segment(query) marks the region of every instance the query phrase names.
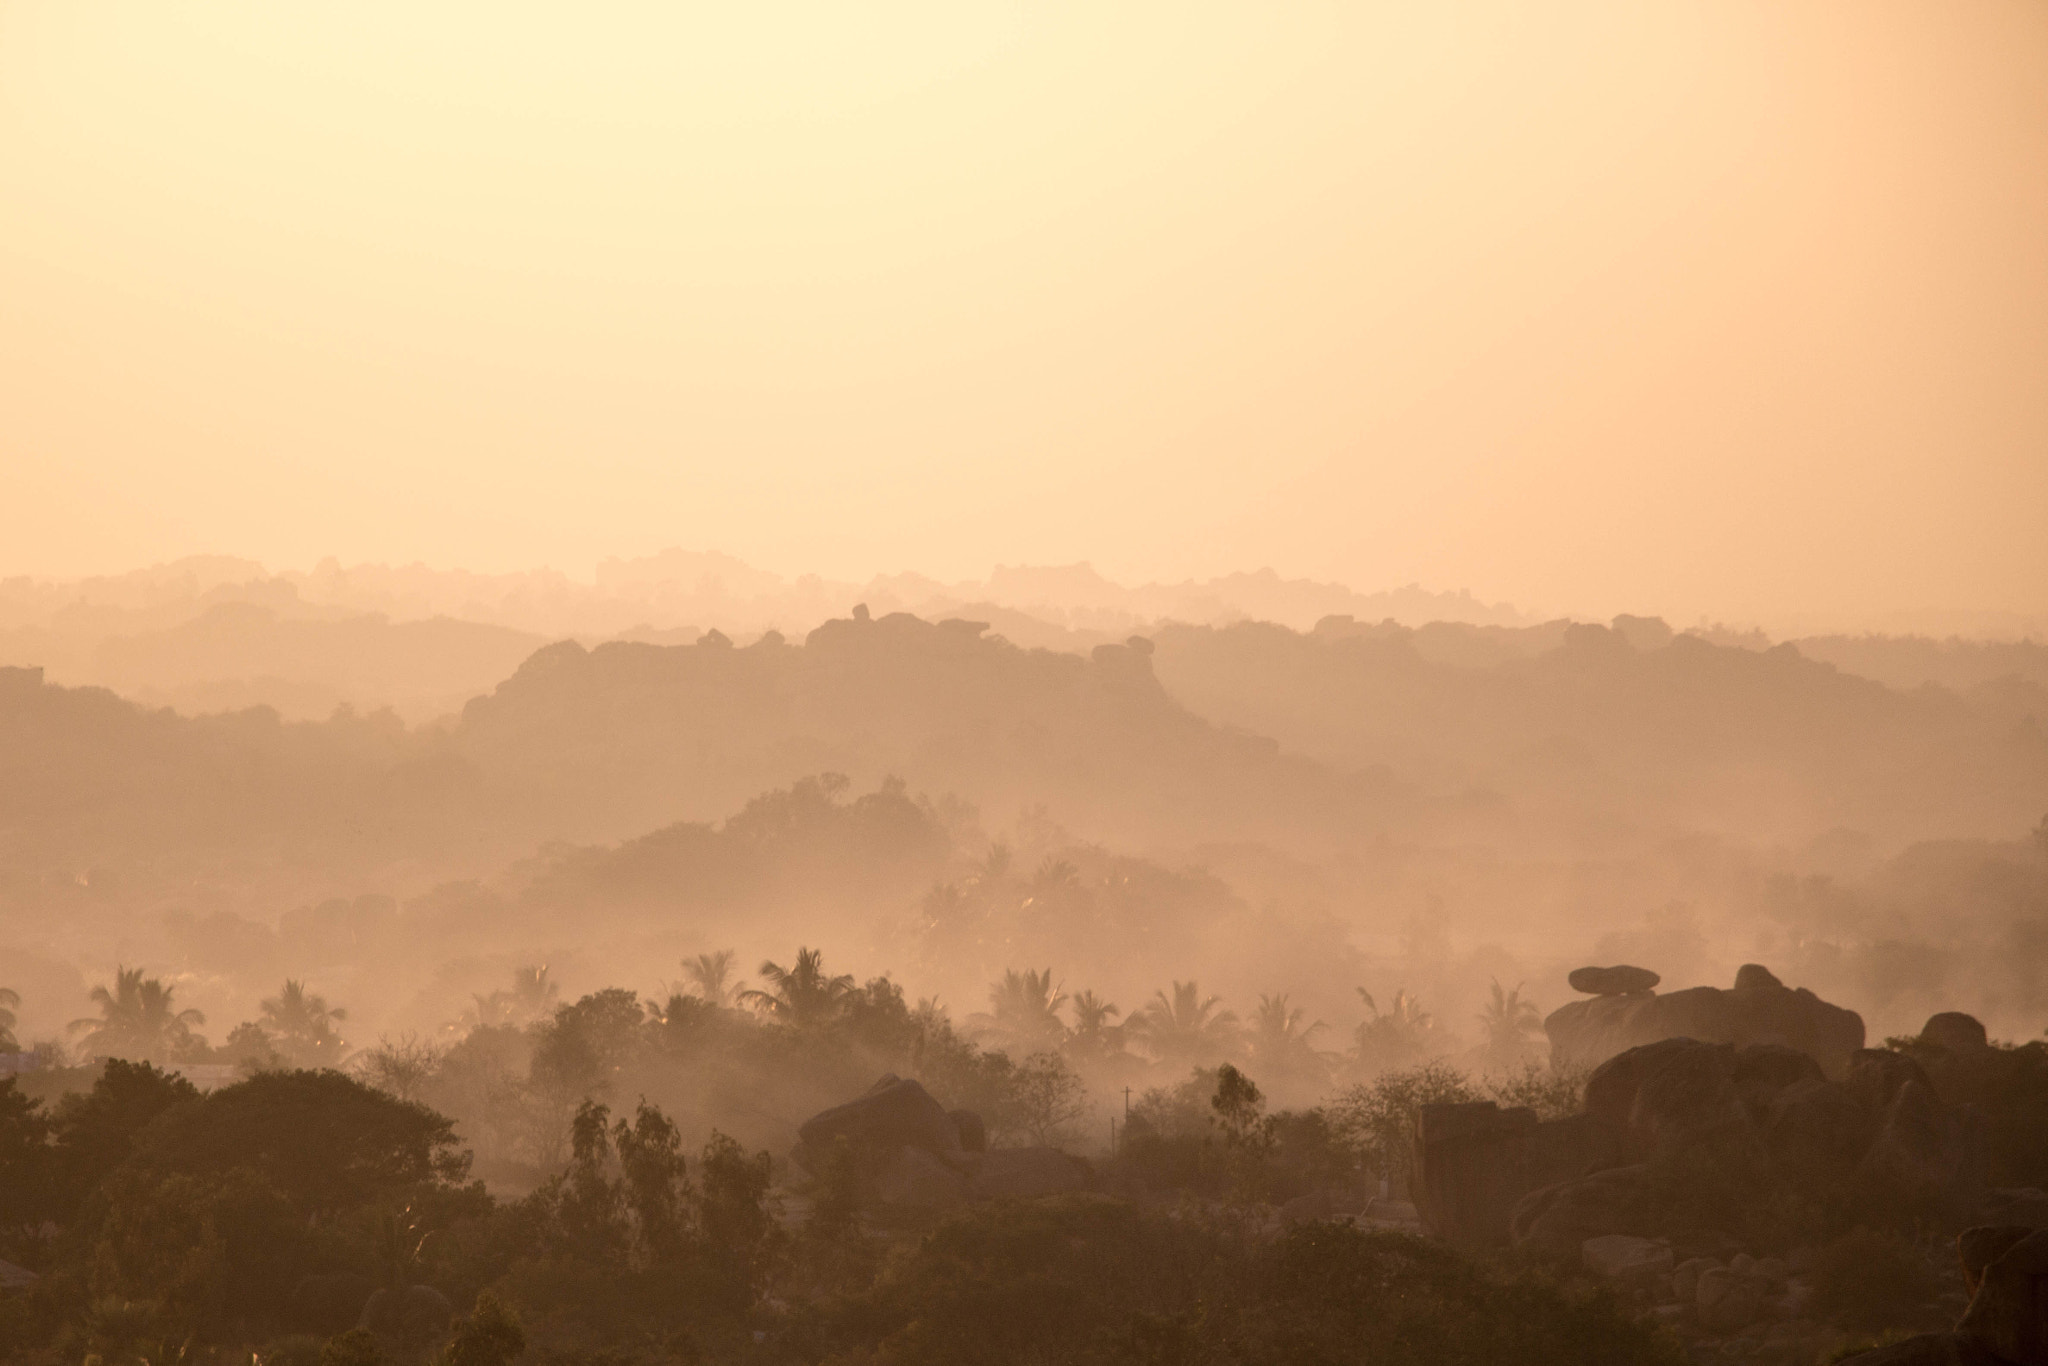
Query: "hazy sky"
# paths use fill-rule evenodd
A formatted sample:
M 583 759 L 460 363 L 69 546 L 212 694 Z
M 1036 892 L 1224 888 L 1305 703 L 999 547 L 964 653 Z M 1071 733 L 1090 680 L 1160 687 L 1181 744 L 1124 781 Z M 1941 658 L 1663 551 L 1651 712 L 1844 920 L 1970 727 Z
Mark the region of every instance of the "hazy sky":
M 996 4 L 981 0 L 680 3 L 0 3 L 0 573 L 76 574 L 211 550 L 306 566 L 321 556 L 586 572 L 602 556 L 717 547 L 785 572 L 985 574 L 993 562 L 1089 560 L 1116 576 L 1180 578 L 1264 565 L 1373 588 L 1414 580 L 1549 609 L 1747 616 L 1941 606 L 2048 612 L 2048 6 L 2037 0 L 1650 3 Z

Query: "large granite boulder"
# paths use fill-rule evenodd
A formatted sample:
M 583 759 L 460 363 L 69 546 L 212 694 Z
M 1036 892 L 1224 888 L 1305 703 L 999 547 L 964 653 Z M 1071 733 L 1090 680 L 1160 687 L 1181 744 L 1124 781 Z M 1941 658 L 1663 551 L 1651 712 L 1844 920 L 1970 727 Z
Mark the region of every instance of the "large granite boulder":
M 1632 1047 L 1678 1037 L 1736 1045 L 1777 1044 L 1813 1057 L 1828 1075 L 1839 1076 L 1864 1040 L 1864 1024 L 1856 1013 L 1829 1004 L 1807 990 L 1786 987 L 1766 969 L 1754 964 L 1742 968 L 1732 989 L 1700 987 L 1673 992 L 1602 995 L 1565 1004 L 1544 1020 L 1555 1063 L 1591 1068 Z
M 2015 1366 L 2048 1366 L 2048 1230 L 1973 1231 L 1980 1265 L 1973 1270 L 1969 1235 L 1958 1244 L 1964 1255 L 1965 1276 L 1974 1293 L 1955 1331 L 1996 1357 Z
M 1586 1082 L 1586 1114 L 1619 1136 L 1624 1162 L 1641 1162 L 1704 1146 L 1740 1150 L 1746 1157 L 1761 1152 L 1761 1136 L 1736 1080 L 1737 1052 L 1732 1046 L 1674 1037 L 1627 1051 L 1601 1064 Z
M 965 1153 L 954 1117 L 918 1082 L 887 1074 L 859 1098 L 818 1113 L 799 1128 L 799 1144 L 792 1156 L 816 1175 L 823 1155 L 844 1141 L 865 1165 L 876 1166 L 893 1160 L 896 1150 L 908 1146 L 945 1159 L 957 1159 Z
M 1662 981 L 1658 973 L 1643 968 L 1625 965 L 1609 967 L 1588 966 L 1573 970 L 1568 976 L 1568 984 L 1575 991 L 1595 996 L 1610 996 L 1649 993 Z
M 1875 1134 L 1859 1166 L 1858 1175 L 1880 1203 L 1954 1227 L 1982 1201 L 1986 1191 L 1985 1171 L 1986 1135 L 1980 1118 L 1973 1110 L 1945 1107 L 1928 1085 L 1913 1079 L 1899 1088 L 1881 1111 Z
M 1517 1202 L 1510 1215 L 1510 1233 L 1513 1243 L 1565 1258 L 1582 1249 L 1589 1239 L 1610 1235 L 1652 1236 L 1659 1232 L 1649 1173 L 1640 1165 L 1613 1168 L 1531 1191 Z

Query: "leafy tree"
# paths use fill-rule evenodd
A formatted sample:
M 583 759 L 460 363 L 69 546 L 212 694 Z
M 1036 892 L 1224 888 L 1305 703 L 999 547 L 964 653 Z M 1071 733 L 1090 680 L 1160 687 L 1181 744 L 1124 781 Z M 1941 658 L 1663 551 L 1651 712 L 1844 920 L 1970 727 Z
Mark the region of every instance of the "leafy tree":
M 366 1328 L 356 1327 L 330 1338 L 321 1350 L 319 1366 L 382 1366 L 383 1360 L 381 1348 L 374 1334 Z
M 53 1116 L 55 1159 L 62 1203 L 67 1208 L 81 1198 L 127 1158 L 144 1128 L 171 1109 L 199 1099 L 199 1091 L 182 1076 L 163 1072 L 151 1064 L 110 1057 L 89 1092 L 64 1097 Z
M 1372 1172 L 1404 1188 L 1411 1174 L 1413 1129 L 1421 1107 L 1426 1104 L 1471 1102 L 1482 1098 L 1462 1072 L 1440 1061 L 1409 1069 L 1383 1073 L 1372 1082 L 1347 1089 L 1331 1106 L 1332 1117 Z
M 1013 1070 L 1010 1081 L 1014 1127 L 1021 1130 L 1035 1144 L 1043 1145 L 1057 1142 L 1088 1110 L 1086 1085 L 1059 1053 L 1044 1050 L 1029 1056 Z
M 763 1152 L 749 1156 L 736 1140 L 714 1130 L 699 1159 L 700 1180 L 695 1196 L 695 1211 L 699 1232 L 712 1253 L 712 1266 L 723 1271 L 724 1296 L 730 1308 L 744 1311 L 758 1300 L 783 1253 L 784 1234 L 766 1204 L 771 1178 L 769 1153 Z
M 324 997 L 307 991 L 303 982 L 288 978 L 279 994 L 260 1003 L 263 1023 L 277 1050 L 290 1066 L 301 1068 L 338 1067 L 348 1047 L 334 1026 L 347 1017 L 344 1009 L 329 1006 Z
M 1140 1037 L 1159 1062 L 1176 1065 L 1197 1062 L 1230 1052 L 1237 1041 L 1237 1017 L 1230 1011 L 1220 1009 L 1220 997 L 1202 997 L 1196 981 L 1173 982 L 1171 995 L 1162 990 L 1131 1022 L 1131 1030 Z
M 488 1291 L 478 1296 L 472 1313 L 456 1324 L 453 1338 L 435 1359 L 437 1366 L 507 1366 L 526 1349 L 526 1334 L 517 1319 Z
M 166 1113 L 134 1147 L 126 1163 L 168 1176 L 202 1177 L 241 1169 L 261 1173 L 293 1206 L 308 1213 L 338 1212 L 383 1201 L 401 1201 L 418 1188 L 459 1181 L 467 1172 L 468 1156 L 459 1151 L 451 1122 L 417 1104 L 400 1101 L 337 1071 L 263 1072 Z
M 418 1101 L 439 1069 L 446 1051 L 408 1031 L 395 1041 L 386 1035 L 372 1048 L 358 1055 L 354 1065 L 366 1083 L 401 1100 Z
M 174 1004 L 174 988 L 155 978 L 145 978 L 143 969 L 119 967 L 113 987 L 96 986 L 89 996 L 100 1012 L 98 1019 L 89 1017 L 72 1022 L 70 1029 L 81 1036 L 81 1044 L 90 1056 L 156 1062 L 196 1060 L 204 1054 L 206 1043 L 194 1030 L 206 1020 L 197 1009 L 178 1009 Z
M 48 1143 L 54 1127 L 40 1102 L 20 1093 L 15 1077 L 0 1078 L 0 1229 L 17 1229 L 54 1216 L 55 1155 Z
M 821 951 L 800 947 L 794 965 L 787 969 L 770 960 L 762 962 L 758 973 L 767 984 L 767 990 L 751 989 L 741 992 L 738 998 L 777 1022 L 803 1031 L 823 1026 L 836 1019 L 847 997 L 856 989 L 853 975 L 828 976 L 823 969 Z
M 17 1023 L 16 1013 L 21 1003 L 21 998 L 15 990 L 8 988 L 0 988 L 0 1052 L 19 1052 L 19 1044 L 14 1033 Z

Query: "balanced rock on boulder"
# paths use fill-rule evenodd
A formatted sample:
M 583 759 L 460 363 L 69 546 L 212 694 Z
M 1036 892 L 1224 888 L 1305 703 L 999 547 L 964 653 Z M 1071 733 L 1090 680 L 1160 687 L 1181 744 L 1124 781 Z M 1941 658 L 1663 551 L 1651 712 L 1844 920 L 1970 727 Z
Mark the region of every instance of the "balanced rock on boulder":
M 1626 965 L 1608 967 L 1587 966 L 1573 970 L 1566 979 L 1573 990 L 1593 996 L 1611 996 L 1649 993 L 1660 983 L 1660 975 L 1647 969 Z

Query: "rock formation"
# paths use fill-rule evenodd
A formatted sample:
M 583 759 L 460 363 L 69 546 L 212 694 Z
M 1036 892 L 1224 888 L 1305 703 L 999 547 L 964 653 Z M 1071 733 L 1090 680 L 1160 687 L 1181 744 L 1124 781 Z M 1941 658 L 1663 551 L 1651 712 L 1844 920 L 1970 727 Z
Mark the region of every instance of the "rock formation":
M 1807 990 L 1787 988 L 1763 966 L 1752 964 L 1741 967 L 1731 990 L 1701 987 L 1659 994 L 1649 989 L 1657 980 L 1654 974 L 1638 968 L 1581 968 L 1570 976 L 1575 989 L 1602 993 L 1562 1006 L 1544 1021 L 1556 1065 L 1593 1067 L 1628 1049 L 1666 1039 L 1683 1038 L 1738 1045 L 1776 1044 L 1814 1057 L 1828 1076 L 1840 1076 L 1851 1054 L 1864 1044 L 1864 1024 L 1856 1013 L 1829 1004 Z M 1646 977 L 1650 986 L 1622 989 L 1617 984 L 1639 983 Z

